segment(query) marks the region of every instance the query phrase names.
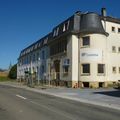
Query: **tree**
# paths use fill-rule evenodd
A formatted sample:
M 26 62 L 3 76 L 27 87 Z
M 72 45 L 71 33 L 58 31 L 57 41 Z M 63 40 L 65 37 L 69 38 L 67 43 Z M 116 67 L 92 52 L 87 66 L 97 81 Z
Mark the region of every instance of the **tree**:
M 12 66 L 9 72 L 9 73 L 8 77 L 12 79 L 16 79 L 17 77 L 17 64 L 16 64 Z

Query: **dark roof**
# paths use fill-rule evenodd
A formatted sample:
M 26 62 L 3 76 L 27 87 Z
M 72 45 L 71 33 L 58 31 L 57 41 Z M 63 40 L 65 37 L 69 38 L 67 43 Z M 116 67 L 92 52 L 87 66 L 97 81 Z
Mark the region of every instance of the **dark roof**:
M 101 16 L 100 15 L 101 19 L 105 19 L 107 21 L 116 23 L 120 24 L 120 18 L 116 18 L 111 16 Z
M 80 33 L 84 34 L 91 33 L 98 33 L 102 34 L 107 35 L 107 34 L 104 29 L 102 24 L 100 16 L 98 14 L 91 12 L 84 14 L 81 15 L 80 22 Z
M 50 43 L 59 38 L 63 36 L 67 35 L 71 33 L 74 34 L 78 34 L 78 33 L 82 34 L 97 33 L 103 34 L 107 36 L 109 34 L 107 33 L 106 33 L 103 27 L 101 20 L 105 20 L 111 22 L 117 23 L 120 24 L 120 19 L 111 17 L 109 16 L 103 16 L 96 14 L 98 13 L 91 12 L 83 13 L 79 11 L 76 12 L 76 13 L 61 23 L 54 27 L 50 33 L 44 37 L 40 39 L 26 48 L 21 51 L 20 56 L 20 57 L 30 52 L 39 48 L 41 48 L 49 43 Z
M 49 33 L 49 34 L 40 39 L 32 44 L 21 51 L 20 56 L 20 57 L 25 55 L 26 54 L 27 54 L 32 51 L 35 50 L 39 49 L 37 48 L 41 48 L 46 45 L 47 45 L 49 39 L 50 41 L 52 34 L 53 33 Z

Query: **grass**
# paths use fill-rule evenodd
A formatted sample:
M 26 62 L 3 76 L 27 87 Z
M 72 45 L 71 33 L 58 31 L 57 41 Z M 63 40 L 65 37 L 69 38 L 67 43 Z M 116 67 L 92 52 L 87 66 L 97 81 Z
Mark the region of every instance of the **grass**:
M 13 80 L 11 79 L 6 76 L 0 76 L 0 82 L 11 81 Z

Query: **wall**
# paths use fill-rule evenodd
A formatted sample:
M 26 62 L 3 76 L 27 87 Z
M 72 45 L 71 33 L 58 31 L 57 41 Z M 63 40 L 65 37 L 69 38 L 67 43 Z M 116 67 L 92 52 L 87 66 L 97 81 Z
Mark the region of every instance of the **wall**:
M 79 58 L 80 60 L 80 67 L 79 65 L 80 69 L 79 73 L 80 75 L 80 81 L 87 82 L 95 82 L 97 81 L 102 82 L 106 81 L 107 77 L 107 74 L 105 70 L 105 75 L 101 75 L 97 73 L 97 65 L 100 64 L 105 64 L 105 68 L 107 69 L 107 60 L 106 62 L 107 54 L 106 37 L 105 35 L 97 34 L 89 34 L 85 36 L 90 36 L 90 46 L 88 47 L 81 47 L 80 50 L 80 55 L 81 53 L 81 52 L 86 51 L 88 51 L 88 53 L 93 52 L 98 52 L 96 53 L 100 54 L 100 58 L 96 59 L 94 58 L 96 57 L 92 57 L 84 59 Z M 83 75 L 81 72 L 81 64 L 83 64 L 84 63 L 89 63 L 90 65 L 90 75 Z M 82 37 L 84 36 L 79 36 L 81 37 L 80 40 L 80 44 L 82 43 Z M 82 45 L 78 45 L 80 46 Z

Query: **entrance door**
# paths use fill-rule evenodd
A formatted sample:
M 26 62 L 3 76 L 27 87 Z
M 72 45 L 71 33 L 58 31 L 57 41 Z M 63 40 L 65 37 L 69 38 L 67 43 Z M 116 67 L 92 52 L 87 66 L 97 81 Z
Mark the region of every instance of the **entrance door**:
M 60 78 L 60 60 L 56 60 L 55 59 L 54 64 L 56 75 L 56 79 L 59 80 Z

